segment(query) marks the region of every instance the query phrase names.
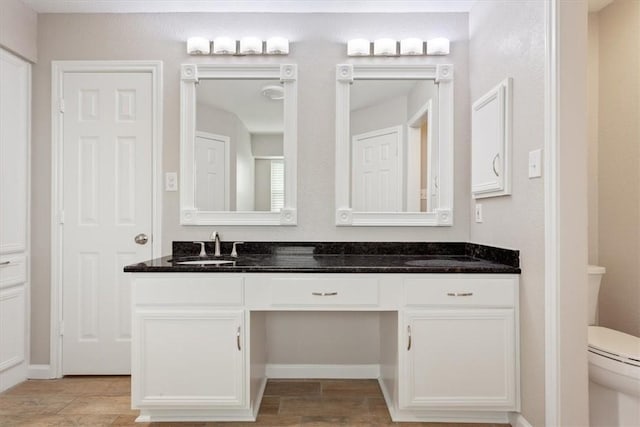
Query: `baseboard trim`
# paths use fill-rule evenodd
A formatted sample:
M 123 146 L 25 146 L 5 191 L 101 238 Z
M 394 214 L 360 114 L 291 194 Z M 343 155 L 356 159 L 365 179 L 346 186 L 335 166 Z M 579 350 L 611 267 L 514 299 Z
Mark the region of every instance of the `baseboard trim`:
M 276 378 L 288 379 L 301 378 L 328 379 L 332 378 L 337 379 L 377 379 L 380 375 L 380 367 L 378 364 L 362 365 L 335 365 L 313 364 L 266 364 L 266 374 L 267 378 Z
M 510 423 L 512 427 L 532 427 L 532 426 L 524 417 L 521 413 L 515 412 L 510 412 L 508 418 Z
M 54 377 L 52 374 L 50 365 L 38 364 L 33 364 L 28 366 L 27 377 L 29 379 L 53 379 Z

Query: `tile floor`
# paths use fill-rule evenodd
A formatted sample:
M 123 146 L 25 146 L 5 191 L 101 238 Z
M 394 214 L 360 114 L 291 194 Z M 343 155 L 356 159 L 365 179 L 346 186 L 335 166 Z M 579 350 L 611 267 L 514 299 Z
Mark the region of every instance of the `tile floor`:
M 89 376 L 84 377 L 68 377 L 57 380 L 31 380 L 18 385 L 0 394 L 0 426 L 152 426 L 162 427 L 177 426 L 181 427 L 202 426 L 279 426 L 398 426 L 463 427 L 503 427 L 508 425 L 478 424 L 392 423 L 376 380 L 269 380 L 256 423 L 134 423 L 138 411 L 130 410 L 130 378 L 125 376 Z

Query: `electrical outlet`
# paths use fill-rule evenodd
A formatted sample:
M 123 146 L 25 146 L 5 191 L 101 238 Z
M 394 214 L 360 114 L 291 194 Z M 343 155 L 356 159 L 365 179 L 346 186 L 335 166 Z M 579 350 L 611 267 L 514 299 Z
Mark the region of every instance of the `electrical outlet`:
M 477 223 L 481 223 L 483 222 L 482 205 L 483 204 L 476 204 L 475 207 L 475 222 Z
M 165 191 L 177 191 L 178 189 L 178 180 L 177 173 L 175 172 L 166 172 L 165 175 Z

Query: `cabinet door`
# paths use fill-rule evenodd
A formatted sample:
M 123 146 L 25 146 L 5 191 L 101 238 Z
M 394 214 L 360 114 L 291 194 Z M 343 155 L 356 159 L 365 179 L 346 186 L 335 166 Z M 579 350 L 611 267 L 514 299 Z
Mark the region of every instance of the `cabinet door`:
M 28 193 L 28 157 L 30 98 L 30 65 L 26 62 L 0 48 L 0 209 L 0 254 L 26 251 Z
M 400 341 L 401 367 L 400 405 L 406 408 L 505 410 L 516 409 L 516 379 L 514 309 L 451 309 L 412 311 L 405 313 Z
M 24 285 L 20 285 L 4 289 L 0 289 L 0 392 L 14 384 L 6 384 L 2 381 L 1 374 L 5 371 L 24 362 L 25 356 L 26 319 L 25 289 Z
M 132 344 L 132 390 L 134 407 L 171 406 L 177 407 L 218 406 L 234 407 L 243 405 L 245 401 L 244 384 L 245 361 L 244 330 L 244 312 L 240 310 L 231 311 L 213 310 L 167 310 L 137 309 L 134 315 L 134 327 Z

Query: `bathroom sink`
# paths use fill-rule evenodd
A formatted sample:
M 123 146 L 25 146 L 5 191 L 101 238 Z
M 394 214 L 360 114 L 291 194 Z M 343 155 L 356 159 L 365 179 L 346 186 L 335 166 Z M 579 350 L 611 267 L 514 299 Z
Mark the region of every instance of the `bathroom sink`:
M 174 264 L 183 265 L 234 265 L 236 261 L 226 260 L 215 260 L 206 259 L 202 260 L 197 260 L 179 261 Z

